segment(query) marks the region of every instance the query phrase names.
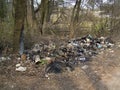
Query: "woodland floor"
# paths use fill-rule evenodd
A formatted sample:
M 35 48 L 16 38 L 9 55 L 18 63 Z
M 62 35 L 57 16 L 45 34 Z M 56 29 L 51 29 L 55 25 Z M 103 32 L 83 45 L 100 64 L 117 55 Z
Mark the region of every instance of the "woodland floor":
M 0 62 L 0 90 L 120 90 L 120 47 L 118 47 L 120 43 L 120 42 L 117 42 L 115 46 L 113 48 L 105 50 L 96 56 L 92 58 L 92 61 L 84 63 L 82 63 L 77 67 L 76 67 L 74 71 L 70 72 L 65 72 L 58 74 L 50 74 L 49 77 L 50 77 L 49 79 L 44 77 L 44 72 L 43 67 L 45 66 L 38 67 L 34 65 L 34 63 L 27 61 L 24 65 L 28 67 L 26 72 L 16 72 L 15 69 L 15 65 L 20 61 L 18 61 L 15 59 L 8 61 Z M 84 66 L 87 65 L 88 67 L 84 69 L 81 68 Z

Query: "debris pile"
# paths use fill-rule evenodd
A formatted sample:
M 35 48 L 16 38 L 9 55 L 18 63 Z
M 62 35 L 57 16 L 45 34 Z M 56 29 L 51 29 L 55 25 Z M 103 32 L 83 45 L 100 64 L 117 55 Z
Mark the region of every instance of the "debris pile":
M 98 38 L 95 38 L 90 35 L 86 35 L 86 36 L 80 38 L 76 38 L 63 43 L 59 45 L 59 47 L 56 46 L 55 42 L 50 41 L 47 45 L 47 42 L 46 44 L 42 42 L 38 44 L 35 44 L 31 50 L 27 50 L 23 52 L 25 53 L 21 56 L 21 59 L 26 60 L 24 59 L 33 61 L 37 64 L 46 64 L 46 67 L 45 72 L 47 73 L 51 73 L 51 72 L 55 73 L 59 73 L 65 70 L 69 70 L 70 71 L 74 70 L 74 66 L 78 65 L 79 63 L 83 63 L 90 60 L 91 57 L 97 55 L 100 51 L 114 46 L 113 41 L 109 38 L 102 37 Z

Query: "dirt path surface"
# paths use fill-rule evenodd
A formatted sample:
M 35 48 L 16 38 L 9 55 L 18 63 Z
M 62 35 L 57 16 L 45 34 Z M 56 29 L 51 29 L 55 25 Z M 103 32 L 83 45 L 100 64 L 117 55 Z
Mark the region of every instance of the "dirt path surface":
M 45 78 L 44 75 L 44 71 L 41 67 L 37 67 L 31 62 L 25 62 L 25 66 L 27 66 L 27 71 L 23 72 L 16 72 L 15 69 L 15 65 L 20 61 L 14 60 L 2 62 L 0 64 L 0 90 L 120 90 L 120 51 L 120 47 L 118 47 L 118 43 L 116 46 L 110 49 L 103 51 L 98 55 L 92 58 L 92 60 L 86 63 L 82 63 L 77 67 L 76 67 L 74 71 L 70 72 L 69 71 L 58 74 L 51 74 L 50 73 L 49 78 Z

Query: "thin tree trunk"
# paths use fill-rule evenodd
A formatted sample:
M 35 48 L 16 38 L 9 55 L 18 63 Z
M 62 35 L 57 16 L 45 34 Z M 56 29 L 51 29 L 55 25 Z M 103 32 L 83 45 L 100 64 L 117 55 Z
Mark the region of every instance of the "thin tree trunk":
M 73 38 L 75 34 L 75 30 L 74 27 L 75 29 L 77 22 L 78 24 L 79 18 L 79 14 L 80 8 L 81 0 L 76 0 L 76 3 L 73 9 L 71 18 L 70 27 L 70 38 Z
M 15 6 L 14 4 L 15 12 L 14 24 L 15 22 L 14 26 L 14 30 L 13 41 L 13 51 L 14 53 L 18 53 L 20 49 L 20 41 L 21 33 L 23 32 L 24 28 L 24 22 L 26 14 L 26 0 L 14 0 Z
M 44 30 L 45 26 L 44 26 L 46 23 L 47 15 L 48 11 L 47 13 L 48 9 L 48 4 L 49 0 L 41 0 L 41 6 L 40 11 L 41 17 L 40 18 L 40 22 L 41 26 L 40 24 L 40 31 L 42 36 L 44 34 Z

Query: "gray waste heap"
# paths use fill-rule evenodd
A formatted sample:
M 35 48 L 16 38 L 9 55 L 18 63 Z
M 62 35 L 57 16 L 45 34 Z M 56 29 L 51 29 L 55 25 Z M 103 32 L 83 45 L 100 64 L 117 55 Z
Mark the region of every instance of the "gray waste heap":
M 47 61 L 47 63 L 45 71 L 47 73 L 59 73 L 65 70 L 69 70 L 71 71 L 75 69 L 73 68 L 81 63 L 84 63 L 91 60 L 91 57 L 96 55 L 101 51 L 106 49 L 109 48 L 113 47 L 114 45 L 113 41 L 109 38 L 104 37 L 96 38 L 95 38 L 90 35 L 86 35 L 86 36 L 78 38 L 75 38 L 59 45 L 57 48 L 55 42 L 52 42 L 52 41 L 48 44 L 46 44 L 42 42 L 38 44 L 35 44 L 31 50 L 27 50 L 23 52 L 27 55 L 27 59 L 30 60 L 34 61 L 36 64 L 45 63 L 43 62 Z

